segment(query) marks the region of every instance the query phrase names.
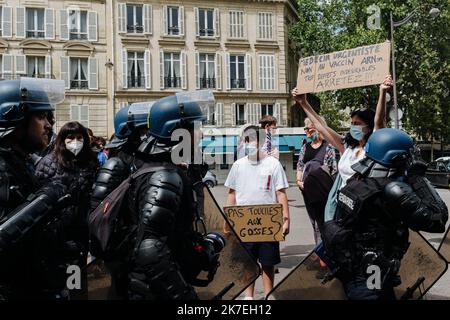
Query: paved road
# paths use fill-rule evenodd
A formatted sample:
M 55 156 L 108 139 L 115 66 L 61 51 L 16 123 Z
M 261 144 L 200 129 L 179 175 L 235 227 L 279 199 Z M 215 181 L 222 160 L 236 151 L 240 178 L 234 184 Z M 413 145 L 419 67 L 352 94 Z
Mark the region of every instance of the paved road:
M 290 234 L 280 246 L 281 250 L 281 262 L 278 266 L 279 272 L 276 276 L 275 280 L 275 284 L 285 277 L 314 247 L 314 241 L 312 229 L 304 204 L 301 194 L 297 187 L 290 187 L 288 190 L 288 195 L 291 219 L 291 229 Z M 430 291 L 426 299 L 450 299 L 450 269 Z M 218 186 L 212 189 L 212 191 L 219 205 L 223 206 L 225 204 L 227 189 L 222 186 Z M 436 248 L 442 239 L 443 234 L 423 234 Z M 264 295 L 262 287 L 262 280 L 258 278 L 255 289 L 255 299 L 262 299 Z M 450 206 L 450 190 L 438 190 L 449 208 Z

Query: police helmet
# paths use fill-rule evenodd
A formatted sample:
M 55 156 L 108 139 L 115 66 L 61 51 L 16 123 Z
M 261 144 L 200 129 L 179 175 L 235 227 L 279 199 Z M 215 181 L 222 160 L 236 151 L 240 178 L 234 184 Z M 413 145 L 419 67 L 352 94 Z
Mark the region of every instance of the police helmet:
M 148 114 L 154 102 L 147 102 L 135 103 L 129 106 L 123 108 L 118 111 L 115 116 L 114 121 L 114 126 L 115 130 L 114 137 L 105 147 L 110 148 L 114 148 L 119 147 L 128 141 L 131 135 L 139 128 L 147 126 L 147 122 Z
M 33 112 L 48 111 L 55 111 L 54 103 L 58 103 L 64 100 L 64 81 L 45 79 L 22 78 L 17 80 L 4 80 L 0 81 L 0 138 L 13 131 L 25 118 L 29 114 Z M 62 93 L 61 90 L 61 83 L 62 85 Z
M 201 109 L 200 105 L 196 102 L 187 102 L 179 104 L 176 96 L 168 96 L 157 101 L 151 110 L 148 118 L 149 130 L 148 134 L 157 138 L 165 140 L 170 140 L 173 131 L 178 128 L 188 128 L 196 121 L 202 121 L 206 119 Z
M 412 138 L 406 133 L 400 130 L 391 128 L 384 128 L 375 131 L 368 140 L 365 146 L 365 153 L 368 158 L 386 167 L 391 168 L 395 167 L 404 162 L 411 156 L 411 153 L 414 148 L 414 143 Z

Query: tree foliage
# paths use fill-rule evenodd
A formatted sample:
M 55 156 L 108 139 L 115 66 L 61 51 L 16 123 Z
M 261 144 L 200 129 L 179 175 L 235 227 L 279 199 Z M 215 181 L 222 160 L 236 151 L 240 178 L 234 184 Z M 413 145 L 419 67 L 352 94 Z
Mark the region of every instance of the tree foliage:
M 423 138 L 428 139 L 432 137 L 443 138 L 446 142 L 450 142 L 450 34 L 450 0 L 400 0 L 396 1 L 384 0 L 377 1 L 365 0 L 331 0 L 327 1 L 299 0 L 299 21 L 290 31 L 290 40 L 294 42 L 300 57 L 326 53 L 355 47 L 383 42 L 390 39 L 390 21 L 389 12 L 393 13 L 394 21 L 399 21 L 418 8 L 410 22 L 395 28 L 394 35 L 396 62 L 398 104 L 404 111 L 403 126 Z M 348 108 L 369 107 L 375 108 L 379 92 L 377 86 L 371 86 L 318 93 L 325 115 L 335 126 L 342 116 L 338 111 Z M 380 28 L 368 28 L 367 23 L 374 11 L 367 11 L 372 4 L 380 8 Z M 441 14 L 432 20 L 427 13 L 433 7 L 439 8 Z

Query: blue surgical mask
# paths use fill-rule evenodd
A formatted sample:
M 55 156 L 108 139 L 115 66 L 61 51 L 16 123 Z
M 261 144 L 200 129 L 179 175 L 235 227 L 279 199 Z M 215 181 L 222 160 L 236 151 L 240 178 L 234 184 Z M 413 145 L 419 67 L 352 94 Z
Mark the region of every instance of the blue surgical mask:
M 247 144 L 249 143 L 245 144 L 244 151 L 245 149 L 245 155 L 249 155 L 252 156 L 256 155 L 258 151 L 257 147 L 253 144 Z
M 307 142 L 311 142 L 310 143 L 316 140 L 318 137 L 317 133 L 311 136 L 312 137 L 307 137 Z
M 364 140 L 363 139 L 365 135 L 363 131 L 363 126 L 355 125 L 351 125 L 350 130 L 350 135 L 355 139 L 358 141 Z

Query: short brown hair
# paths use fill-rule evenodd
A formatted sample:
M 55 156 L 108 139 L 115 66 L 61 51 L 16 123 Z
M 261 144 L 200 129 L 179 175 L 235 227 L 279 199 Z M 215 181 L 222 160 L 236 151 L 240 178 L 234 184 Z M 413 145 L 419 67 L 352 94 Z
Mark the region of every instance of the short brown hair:
M 264 128 L 268 125 L 275 125 L 277 124 L 277 120 L 274 116 L 270 115 L 264 115 L 259 121 L 260 124 L 262 129 L 266 129 Z

